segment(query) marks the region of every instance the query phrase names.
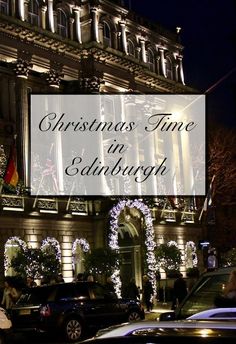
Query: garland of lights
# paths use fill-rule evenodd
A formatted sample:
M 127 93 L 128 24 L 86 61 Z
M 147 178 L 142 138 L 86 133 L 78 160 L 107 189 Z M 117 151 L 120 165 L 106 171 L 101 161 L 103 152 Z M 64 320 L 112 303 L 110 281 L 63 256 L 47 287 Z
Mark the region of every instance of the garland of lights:
M 47 237 L 47 238 L 43 240 L 41 246 L 41 250 L 43 250 L 47 249 L 47 246 L 51 246 L 53 249 L 55 253 L 55 255 L 59 262 L 61 263 L 61 251 L 59 243 L 56 239 L 51 237 Z
M 118 220 L 120 214 L 125 207 L 136 208 L 141 211 L 143 215 L 145 220 L 146 234 L 145 243 L 147 252 L 146 253 L 146 258 L 148 269 L 147 275 L 148 275 L 152 284 L 154 290 L 156 290 L 156 261 L 154 251 L 156 245 L 151 213 L 149 208 L 144 203 L 137 199 L 133 201 L 131 200 L 123 200 L 119 201 L 117 205 L 112 208 L 110 212 L 110 226 L 109 243 L 109 247 L 113 250 L 119 251 L 118 238 L 118 231 L 119 227 Z M 111 277 L 115 287 L 116 292 L 119 297 L 121 296 L 121 286 L 120 271 L 118 267 L 113 273 Z M 117 262 L 118 266 L 120 264 Z
M 193 241 L 189 241 L 186 243 L 185 250 L 185 259 L 187 260 L 188 255 L 189 251 L 190 250 L 191 250 L 192 260 L 193 267 L 197 267 L 198 261 L 197 255 L 196 252 L 196 246 L 194 242 Z
M 168 242 L 167 245 L 167 246 L 171 247 L 169 246 L 174 246 L 178 248 L 178 245 L 176 241 L 174 241 L 172 240 Z
M 90 246 L 87 240 L 83 238 L 78 239 L 78 237 L 74 242 L 72 246 L 72 266 L 74 271 L 75 267 L 75 255 L 77 247 L 77 245 L 80 245 L 82 249 L 83 252 L 86 253 L 90 250 Z
M 16 236 L 12 237 L 10 237 L 7 241 L 5 245 L 4 254 L 4 266 L 5 274 L 9 268 L 11 264 L 11 262 L 8 256 L 8 251 L 7 253 L 8 247 L 15 245 L 14 244 L 19 247 L 19 249 L 23 250 L 24 251 L 27 247 L 26 243 L 23 240 Z

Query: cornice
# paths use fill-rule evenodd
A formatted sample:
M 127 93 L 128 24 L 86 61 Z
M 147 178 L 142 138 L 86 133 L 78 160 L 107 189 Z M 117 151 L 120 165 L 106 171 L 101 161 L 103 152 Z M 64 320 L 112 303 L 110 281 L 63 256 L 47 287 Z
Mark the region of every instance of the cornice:
M 0 36 L 8 39 L 8 44 L 11 43 L 10 47 L 19 47 L 34 54 L 45 57 L 45 53 L 50 61 L 53 58 L 60 60 L 63 65 L 72 65 L 76 66 L 81 59 L 91 55 L 96 62 L 109 65 L 113 65 L 130 73 L 140 82 L 154 90 L 159 91 L 160 87 L 163 88 L 163 92 L 171 92 L 188 93 L 193 92 L 193 89 L 165 78 L 149 71 L 145 64 L 117 50 L 108 47 L 104 48 L 102 44 L 93 42 L 82 44 L 67 39 L 63 39 L 58 35 L 42 29 L 33 27 L 33 29 L 25 23 L 13 18 L 12 22 L 6 21 L 0 22 Z

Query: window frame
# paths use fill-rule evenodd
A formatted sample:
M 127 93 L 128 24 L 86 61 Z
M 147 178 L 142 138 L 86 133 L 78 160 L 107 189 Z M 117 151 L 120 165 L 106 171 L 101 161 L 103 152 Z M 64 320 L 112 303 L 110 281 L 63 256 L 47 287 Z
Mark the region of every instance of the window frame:
M 35 26 L 39 26 L 40 22 L 40 9 L 38 0 L 30 0 L 28 4 L 28 21 L 31 25 Z M 32 9 L 30 8 L 32 5 Z
M 60 8 L 58 8 L 57 11 L 57 33 L 61 36 L 65 38 L 68 38 L 68 19 L 66 14 L 64 10 Z M 63 22 L 63 17 L 65 21 L 65 23 L 63 23 Z

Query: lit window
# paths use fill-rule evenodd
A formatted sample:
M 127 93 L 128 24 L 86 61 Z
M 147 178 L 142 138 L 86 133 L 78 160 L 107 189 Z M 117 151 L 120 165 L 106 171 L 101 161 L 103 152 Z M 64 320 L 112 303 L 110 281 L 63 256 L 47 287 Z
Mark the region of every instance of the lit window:
M 152 50 L 148 49 L 146 53 L 146 61 L 148 65 L 150 71 L 154 72 L 155 70 L 154 58 L 154 54 L 153 54 Z
M 8 14 L 8 10 L 9 6 L 8 2 L 10 1 L 7 0 L 0 0 L 0 13 L 7 14 Z
M 28 19 L 29 23 L 35 26 L 39 26 L 39 5 L 37 0 L 32 0 L 29 2 L 28 9 Z
M 110 47 L 111 47 L 111 31 L 109 26 L 105 21 L 103 24 L 103 40 L 104 44 Z
M 128 55 L 135 57 L 135 50 L 134 43 L 130 40 L 128 40 L 127 48 L 128 52 Z
M 170 59 L 170 58 L 167 57 L 165 61 L 166 65 L 166 75 L 168 79 L 173 79 L 173 74 L 172 63 Z
M 11 267 L 11 263 L 14 257 L 15 258 L 16 257 L 18 253 L 24 250 L 26 246 L 26 244 L 24 241 L 17 237 L 12 237 L 8 239 L 5 245 L 4 259 L 5 271 L 5 276 L 15 276 L 16 274 L 15 270 Z
M 59 9 L 57 13 L 57 33 L 63 37 L 67 37 L 67 18 L 65 14 L 62 10 Z

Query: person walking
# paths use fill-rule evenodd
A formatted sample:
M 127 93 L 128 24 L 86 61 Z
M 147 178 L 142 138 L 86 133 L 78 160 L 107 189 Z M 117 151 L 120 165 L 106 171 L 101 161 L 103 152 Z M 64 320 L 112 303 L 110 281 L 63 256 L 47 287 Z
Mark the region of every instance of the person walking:
M 135 300 L 140 298 L 139 290 L 135 283 L 135 279 L 133 278 L 131 278 L 124 291 L 124 297 L 126 298 L 133 299 Z
M 176 279 L 174 283 L 173 294 L 172 310 L 174 310 L 180 304 L 187 294 L 188 293 L 187 289 L 187 285 L 185 279 L 184 281 L 183 276 L 181 273 L 180 276 Z
M 153 289 L 152 285 L 147 275 L 144 275 L 143 278 L 143 300 L 146 307 L 146 311 L 149 312 L 151 311 L 152 307 Z

